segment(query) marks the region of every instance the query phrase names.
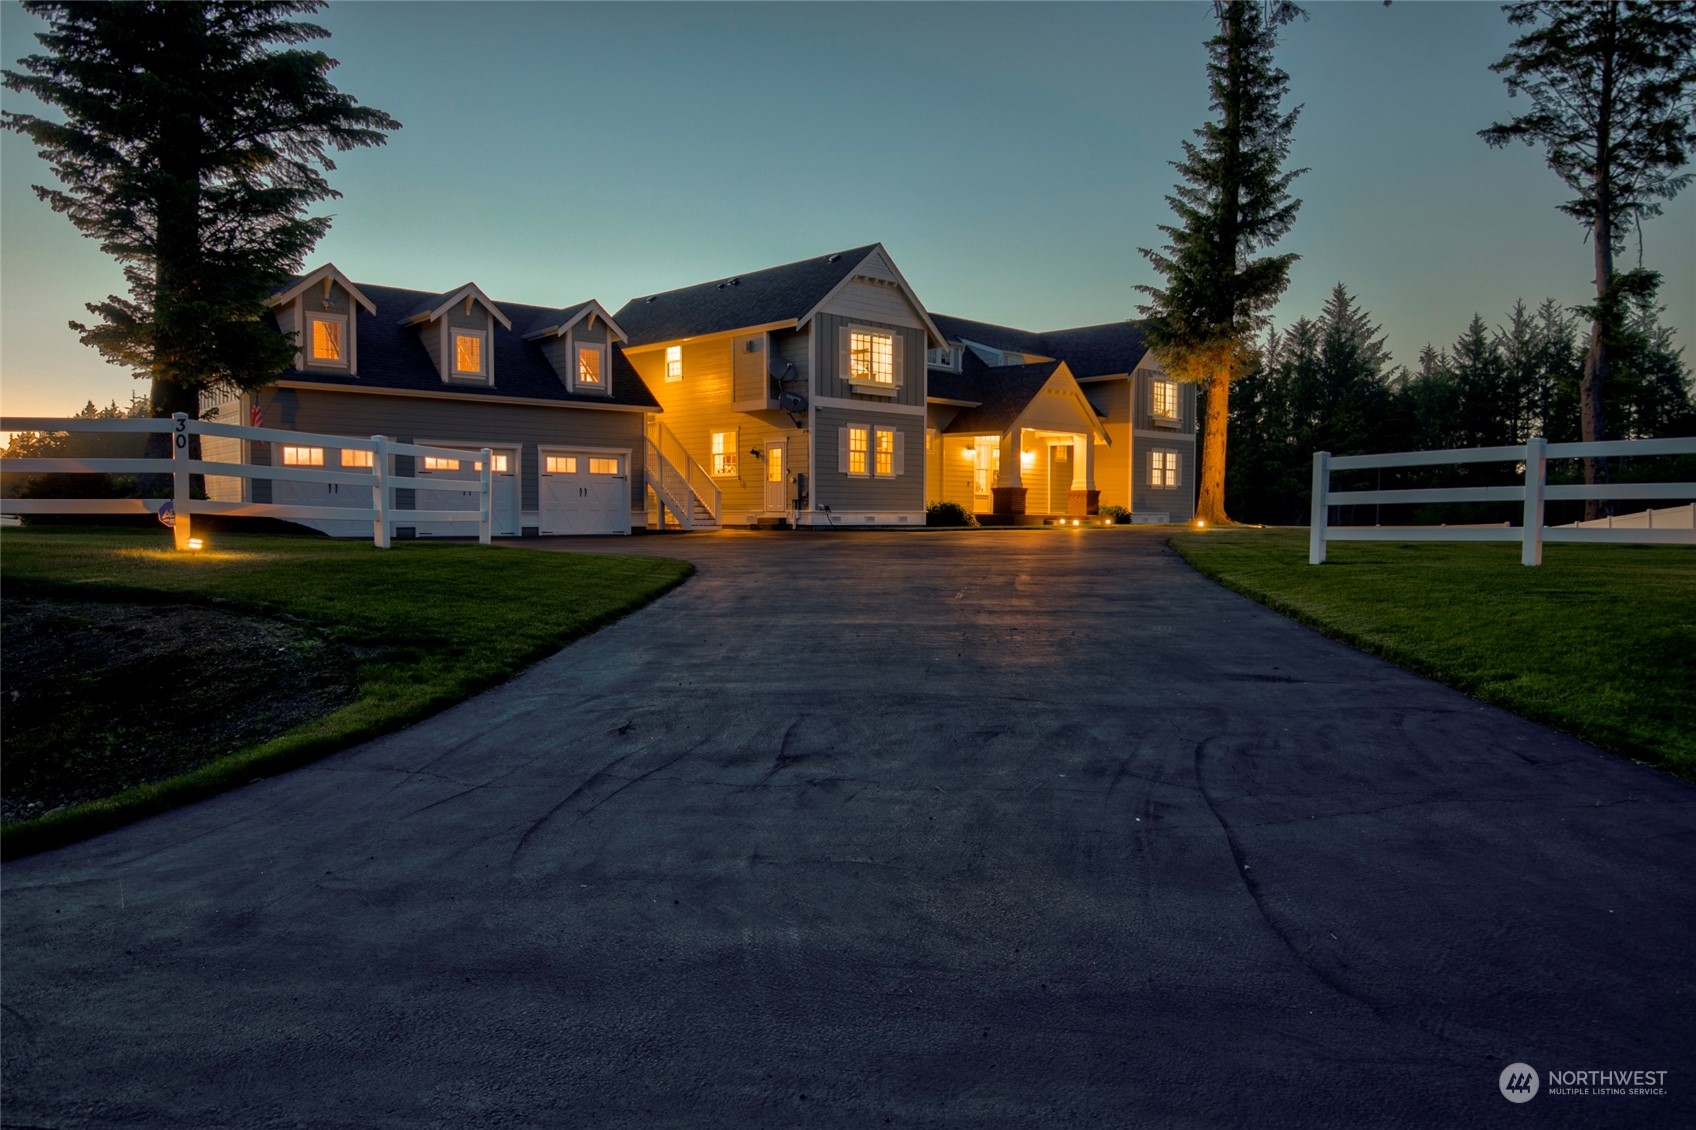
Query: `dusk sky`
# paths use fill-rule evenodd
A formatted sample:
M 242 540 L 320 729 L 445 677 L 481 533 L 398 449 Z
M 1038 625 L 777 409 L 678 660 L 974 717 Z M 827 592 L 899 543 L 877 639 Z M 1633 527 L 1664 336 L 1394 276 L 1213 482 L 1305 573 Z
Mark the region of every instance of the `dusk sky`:
M 356 281 L 442 291 L 473 280 L 496 299 L 558 306 L 594 297 L 614 311 L 630 298 L 881 240 L 930 310 L 1038 330 L 1134 318 L 1138 284 L 1159 281 L 1137 248 L 1160 245 L 1180 142 L 1208 117 L 1203 44 L 1213 27 L 1210 3 L 500 4 L 341 2 L 320 13 L 338 87 L 404 123 L 386 147 L 342 155 L 331 181 L 345 196 L 324 206 L 336 222 L 307 265 L 333 261 Z M 1524 108 L 1489 70 L 1512 38 L 1496 4 L 1309 3 L 1309 19 L 1285 29 L 1278 55 L 1302 111 L 1291 164 L 1311 168 L 1294 186 L 1305 205 L 1281 249 L 1301 254 L 1275 321 L 1317 314 L 1332 285 L 1342 280 L 1384 327 L 1395 362 L 1412 365 L 1424 343 L 1451 344 L 1475 311 L 1500 326 L 1516 298 L 1576 305 L 1590 297 L 1591 255 L 1580 226 L 1554 209 L 1567 195 L 1536 149 L 1490 150 L 1476 132 Z M 81 304 L 123 289 L 119 268 L 29 191 L 51 175 L 26 140 L 7 132 L 0 143 L 0 394 L 7 414 L 62 414 L 146 388 L 78 342 L 65 322 L 88 317 Z M 1661 300 L 1683 346 L 1696 334 L 1696 191 L 1687 191 L 1645 228 L 1644 264 L 1665 274 Z M 5 65 L 35 50 L 36 21 L 9 2 L 0 11 Z M 39 113 L 40 106 L 7 92 L 6 108 Z

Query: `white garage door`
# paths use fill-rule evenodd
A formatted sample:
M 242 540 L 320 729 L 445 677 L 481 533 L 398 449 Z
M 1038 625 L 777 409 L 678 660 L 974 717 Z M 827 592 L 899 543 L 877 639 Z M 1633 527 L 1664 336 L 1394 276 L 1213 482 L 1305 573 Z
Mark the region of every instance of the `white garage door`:
M 539 510 L 540 534 L 547 535 L 629 534 L 630 529 L 630 495 L 627 454 L 576 450 L 544 449 L 539 470 Z
M 519 536 L 517 458 L 517 451 L 489 445 L 492 452 L 493 536 Z M 479 477 L 475 456 L 483 445 L 465 445 L 468 457 L 461 459 L 418 457 L 415 473 L 421 479 L 471 480 Z M 472 490 L 418 491 L 415 508 L 419 510 L 466 510 L 474 512 L 478 509 L 478 491 Z M 416 532 L 419 537 L 476 537 L 478 530 L 474 519 L 466 522 L 418 522 Z M 427 441 L 424 445 L 460 448 L 462 444 Z
M 370 488 L 354 484 L 328 484 L 274 480 L 271 484 L 271 501 L 276 504 L 324 507 L 371 508 L 374 494 Z M 270 446 L 273 465 L 327 470 L 370 471 L 370 453 L 329 447 L 277 443 Z M 347 521 L 325 518 L 293 520 L 299 524 L 336 537 L 371 537 L 370 521 Z

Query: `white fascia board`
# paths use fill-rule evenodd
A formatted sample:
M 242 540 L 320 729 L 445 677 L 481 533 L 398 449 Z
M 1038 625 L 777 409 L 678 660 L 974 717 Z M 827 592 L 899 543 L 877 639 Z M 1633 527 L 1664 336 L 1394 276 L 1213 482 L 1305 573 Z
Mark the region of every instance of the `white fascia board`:
M 401 324 L 415 324 L 433 321 L 444 316 L 454 305 L 469 296 L 482 304 L 503 327 L 510 331 L 512 327 L 510 320 L 488 296 L 474 283 L 467 283 L 447 296 L 435 308 L 412 316 L 403 320 Z
M 918 315 L 931 343 L 930 348 L 943 348 L 949 343 L 935 324 L 891 256 L 880 242 L 873 247 L 843 278 L 805 314 L 796 321 L 796 325 L 805 325 L 854 280 L 858 266 L 873 254 L 882 253 L 885 262 L 894 274 L 901 290 Z
M 1118 380 L 1126 380 L 1130 379 L 1130 373 L 1119 373 L 1078 378 L 1075 378 L 1078 384 L 1095 383 L 1099 383 Z
M 312 286 L 329 278 L 345 288 L 366 312 L 374 315 L 377 311 L 374 303 L 359 290 L 357 286 L 330 262 L 308 274 L 293 286 L 266 299 L 264 304 L 270 307 L 279 307 L 302 295 Z
M 606 323 L 620 343 L 628 343 L 628 336 L 599 302 L 592 299 L 587 302 L 567 321 L 559 325 L 547 327 L 524 335 L 524 339 L 530 341 L 538 340 L 548 337 L 563 337 L 577 324 L 593 313 Z
M 946 398 L 933 396 L 927 396 L 926 404 L 933 404 L 962 407 L 980 407 L 982 402 L 975 402 L 967 400 Z

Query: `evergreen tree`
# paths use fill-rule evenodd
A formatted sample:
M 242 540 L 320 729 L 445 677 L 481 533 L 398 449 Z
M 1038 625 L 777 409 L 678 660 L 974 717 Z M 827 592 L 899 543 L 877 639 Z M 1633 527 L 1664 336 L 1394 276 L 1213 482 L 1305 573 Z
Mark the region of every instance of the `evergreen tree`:
M 263 322 L 263 299 L 293 272 L 329 226 L 328 218 L 305 215 L 311 204 L 337 196 L 322 174 L 335 166 L 326 151 L 381 145 L 398 122 L 338 91 L 326 78 L 336 62 L 321 52 L 298 47 L 329 33 L 290 17 L 320 9 L 322 1 L 72 3 L 25 0 L 24 7 L 50 25 L 37 37 L 45 49 L 4 73 L 4 86 L 60 109 L 63 122 L 7 111 L 3 124 L 32 138 L 63 187 L 34 186 L 37 195 L 123 264 L 130 294 L 87 305 L 99 322 L 71 327 L 108 359 L 150 380 L 153 414 L 198 413 L 198 391 L 221 382 L 246 389 L 268 382 L 289 365 L 295 346 Z
M 1277 30 L 1302 12 L 1288 0 L 1215 0 L 1219 32 L 1208 42 L 1211 106 L 1217 117 L 1195 132 L 1200 143 L 1183 142 L 1184 159 L 1173 164 L 1183 178 L 1167 199 L 1179 222 L 1160 228 L 1170 241 L 1162 251 L 1141 250 L 1164 278 L 1165 287 L 1137 286 L 1151 301 L 1140 307 L 1149 344 L 1170 376 L 1205 386 L 1206 404 L 1197 517 L 1215 523 L 1228 521 L 1224 493 L 1230 382 L 1256 368 L 1256 340 L 1266 327 L 1267 314 L 1287 285 L 1293 254 L 1250 257 L 1270 247 L 1291 229 L 1300 202 L 1288 190 L 1302 170 L 1282 171 L 1299 108 L 1284 114 L 1279 108 L 1289 77 L 1272 62 Z
M 1631 303 L 1654 291 L 1657 276 L 1640 268 L 1616 273 L 1614 261 L 1632 227 L 1661 212 L 1661 204 L 1688 184 L 1692 174 L 1680 172 L 1696 137 L 1696 0 L 1536 0 L 1506 5 L 1511 25 L 1528 29 L 1492 69 L 1503 75 L 1511 95 L 1528 94 L 1532 105 L 1527 113 L 1479 132 L 1489 145 L 1502 146 L 1515 139 L 1544 146 L 1550 167 L 1577 196 L 1560 207 L 1586 227 L 1593 243 L 1596 301 L 1584 310 L 1592 322 L 1581 390 L 1581 429 L 1585 442 L 1608 438 L 1605 392 L 1613 354 L 1622 347 Z M 1606 481 L 1606 464 L 1597 458 L 1585 460 L 1586 483 Z M 1593 499 L 1586 507 L 1587 517 L 1597 517 L 1605 507 Z

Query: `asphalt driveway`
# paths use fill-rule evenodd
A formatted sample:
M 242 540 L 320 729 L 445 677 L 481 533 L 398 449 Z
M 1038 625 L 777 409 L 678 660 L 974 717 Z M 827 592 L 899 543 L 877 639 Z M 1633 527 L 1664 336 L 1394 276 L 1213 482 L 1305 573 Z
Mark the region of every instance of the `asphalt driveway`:
M 6 865 L 3 875 L 3 1109 L 6 1127 L 853 1126 L 1696 1124 L 1696 790 L 1334 644 L 1198 577 L 1150 531 L 723 535 L 598 541 L 563 547 L 688 555 L 701 572 L 681 589 L 499 688 L 406 732 L 90 842 Z M 1549 1071 L 1664 1070 L 1664 1095 L 1554 1094 Z M 1499 1073 L 1517 1060 L 1537 1068 L 1545 1091 L 1521 1106 L 1498 1093 Z

